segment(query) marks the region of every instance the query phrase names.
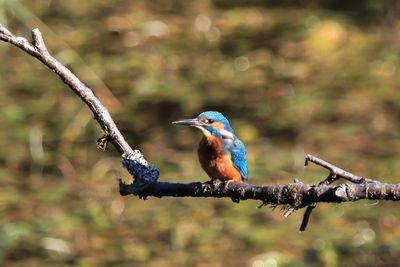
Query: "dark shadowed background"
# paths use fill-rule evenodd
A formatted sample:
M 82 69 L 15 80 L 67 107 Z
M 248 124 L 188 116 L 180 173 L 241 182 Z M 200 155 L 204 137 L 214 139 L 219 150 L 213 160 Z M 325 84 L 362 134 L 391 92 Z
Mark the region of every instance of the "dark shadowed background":
M 196 149 L 201 134 L 196 130 L 171 125 L 171 121 L 195 116 L 204 110 L 219 110 L 228 116 L 234 129 L 247 146 L 251 184 L 289 184 L 296 176 L 306 183 L 316 183 L 326 175 L 326 171 L 314 166 L 303 169 L 304 153 L 311 153 L 356 174 L 398 184 L 400 173 L 400 92 L 399 88 L 400 6 L 398 1 L 178 1 L 44 0 L 40 1 L 2 0 L 0 4 L 0 21 L 16 34 L 29 37 L 31 28 L 39 27 L 52 54 L 77 74 L 96 94 L 109 109 L 128 142 L 141 150 L 149 161 L 160 168 L 162 181 L 186 182 L 208 180 L 197 162 Z M 117 178 L 129 179 L 129 175 L 122 169 L 119 156 L 112 146 L 105 153 L 96 149 L 96 139 L 103 134 L 88 109 L 57 76 L 32 57 L 6 43 L 0 43 L 0 266 L 197 266 L 201 267 L 230 266 L 270 267 L 285 266 L 397 266 L 400 261 L 399 203 L 363 201 L 339 205 L 320 204 L 314 212 L 307 232 L 298 233 L 303 211 L 284 219 L 279 209 L 257 208 L 259 202 L 249 200 L 234 205 L 229 199 L 151 198 L 146 201 L 119 195 Z

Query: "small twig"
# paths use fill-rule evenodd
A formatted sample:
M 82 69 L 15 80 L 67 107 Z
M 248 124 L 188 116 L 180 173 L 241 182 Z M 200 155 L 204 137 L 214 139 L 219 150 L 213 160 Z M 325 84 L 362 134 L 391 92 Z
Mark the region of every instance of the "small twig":
M 45 44 L 41 33 L 39 29 L 37 28 L 36 28 L 32 30 L 32 34 L 33 44 L 37 49 L 40 54 L 48 53 L 47 49 Z
M 316 207 L 317 203 L 313 203 L 308 206 L 307 207 L 305 212 L 304 213 L 301 225 L 299 230 L 302 232 L 305 231 L 309 221 L 310 216 L 315 207 Z
M 318 186 L 325 185 L 329 185 L 341 178 L 342 178 L 356 184 L 360 184 L 369 182 L 373 182 L 373 180 L 358 176 L 344 170 L 332 164 L 312 155 L 307 154 L 305 158 L 305 166 L 307 166 L 309 161 L 324 168 L 329 170 L 329 175 L 323 181 L 319 182 Z M 310 216 L 313 211 L 317 205 L 317 203 L 313 203 L 308 206 L 303 216 L 303 219 L 300 227 L 300 231 L 304 231 L 308 224 Z
M 373 180 L 358 176 L 344 170 L 334 165 L 316 157 L 309 154 L 307 154 L 305 158 L 305 165 L 307 166 L 309 161 L 313 163 L 329 170 L 330 172 L 329 176 L 319 184 L 324 184 L 328 185 L 332 183 L 338 179 L 342 178 L 356 184 L 359 184 L 367 182 L 372 182 Z
M 296 208 L 292 207 L 291 207 L 285 211 L 283 215 L 285 217 L 289 217 L 292 213 L 296 211 Z

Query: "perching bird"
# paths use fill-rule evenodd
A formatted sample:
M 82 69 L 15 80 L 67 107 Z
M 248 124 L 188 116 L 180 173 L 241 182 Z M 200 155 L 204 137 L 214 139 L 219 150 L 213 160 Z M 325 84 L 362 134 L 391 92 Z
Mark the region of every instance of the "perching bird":
M 237 138 L 227 118 L 219 112 L 213 111 L 208 111 L 200 114 L 197 118 L 191 119 L 186 119 L 172 122 L 175 124 L 193 126 L 201 130 L 203 134 L 203 138 L 200 142 L 198 149 L 198 155 L 201 166 L 211 179 L 211 182 L 217 179 L 221 181 L 227 182 L 227 185 L 232 182 L 237 182 L 246 181 L 248 176 L 248 171 L 245 146 L 242 141 Z

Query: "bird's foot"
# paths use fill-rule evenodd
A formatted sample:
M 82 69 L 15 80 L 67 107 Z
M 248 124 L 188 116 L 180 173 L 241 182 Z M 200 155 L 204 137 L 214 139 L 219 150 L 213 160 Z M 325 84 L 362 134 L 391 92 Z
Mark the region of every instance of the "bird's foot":
M 207 181 L 203 183 L 202 182 L 202 187 L 203 189 L 207 188 L 211 188 L 214 184 L 214 181 L 216 180 L 210 180 L 208 181 Z
M 232 189 L 231 184 L 236 185 L 234 184 L 241 183 L 235 180 L 228 180 L 225 184 L 223 190 L 229 190 L 231 186 L 231 190 Z M 235 193 L 233 193 L 233 196 L 232 194 L 231 198 L 234 203 L 239 203 L 240 201 L 240 196 Z
M 225 184 L 224 188 L 227 189 L 228 188 L 230 184 L 235 183 L 239 183 L 235 180 L 228 180 Z

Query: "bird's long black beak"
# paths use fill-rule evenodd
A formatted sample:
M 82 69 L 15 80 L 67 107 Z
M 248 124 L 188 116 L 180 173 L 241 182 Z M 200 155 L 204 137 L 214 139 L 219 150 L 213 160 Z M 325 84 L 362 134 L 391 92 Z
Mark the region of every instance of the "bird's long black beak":
M 200 119 L 195 118 L 193 119 L 185 119 L 171 122 L 173 123 L 171 124 L 176 124 L 192 126 L 201 126 L 206 125 L 202 122 L 198 120 Z

